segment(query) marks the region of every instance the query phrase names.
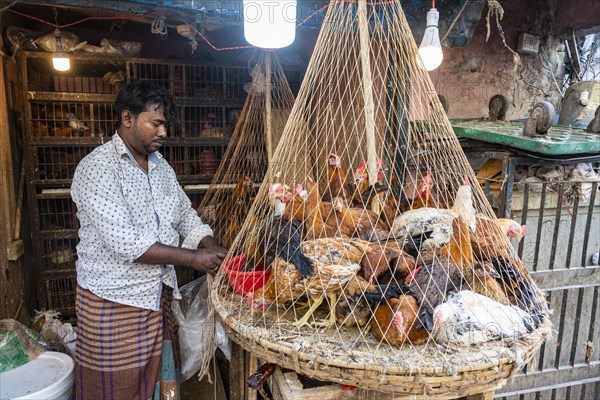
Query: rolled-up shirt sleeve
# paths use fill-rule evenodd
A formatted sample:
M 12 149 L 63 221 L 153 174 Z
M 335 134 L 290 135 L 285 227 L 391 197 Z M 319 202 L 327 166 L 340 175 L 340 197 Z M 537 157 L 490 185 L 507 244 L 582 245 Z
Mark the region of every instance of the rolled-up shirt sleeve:
M 148 250 L 158 239 L 156 233 L 151 230 L 139 228 L 135 226 L 120 183 L 115 170 L 105 163 L 99 161 L 89 160 L 91 161 L 79 166 L 75 173 L 71 189 L 72 197 L 77 206 L 82 231 L 95 234 L 106 246 L 112 250 L 121 262 L 133 262 Z
M 202 239 L 207 236 L 213 236 L 213 232 L 209 225 L 203 223 L 195 210 L 191 206 L 191 202 L 183 190 L 184 189 L 179 188 L 178 197 L 179 197 L 180 217 L 180 221 L 176 228 L 181 237 L 185 239 L 182 244 L 182 247 L 193 249 L 197 248 Z

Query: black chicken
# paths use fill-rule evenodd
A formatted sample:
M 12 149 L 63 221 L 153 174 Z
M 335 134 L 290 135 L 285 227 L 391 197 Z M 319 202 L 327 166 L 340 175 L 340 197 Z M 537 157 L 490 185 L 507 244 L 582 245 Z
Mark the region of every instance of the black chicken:
M 280 257 L 286 261 L 294 265 L 301 274 L 306 277 L 312 276 L 314 267 L 313 262 L 302 253 L 301 246 L 302 238 L 304 235 L 304 227 L 302 222 L 295 220 L 290 221 L 282 217 L 275 217 L 271 224 L 267 224 L 262 231 L 262 237 L 267 240 L 265 255 L 273 259 L 268 260 L 268 264 L 276 257 Z

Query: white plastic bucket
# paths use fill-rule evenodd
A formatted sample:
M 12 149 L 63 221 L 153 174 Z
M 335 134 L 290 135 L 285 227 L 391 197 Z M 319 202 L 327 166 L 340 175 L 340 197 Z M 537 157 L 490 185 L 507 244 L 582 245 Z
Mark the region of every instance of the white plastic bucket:
M 8 371 L 0 373 L 0 400 L 24 399 L 37 400 L 67 400 L 71 399 L 72 392 L 74 381 L 74 363 L 71 357 L 62 353 L 54 352 L 45 352 L 36 359 L 31 361 L 26 364 Z

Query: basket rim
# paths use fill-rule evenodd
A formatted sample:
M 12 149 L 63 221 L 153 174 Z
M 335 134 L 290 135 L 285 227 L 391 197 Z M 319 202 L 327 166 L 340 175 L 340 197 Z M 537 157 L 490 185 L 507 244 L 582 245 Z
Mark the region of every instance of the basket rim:
M 493 361 L 457 366 L 452 375 L 445 366 L 405 368 L 398 365 L 389 365 L 354 363 L 345 362 L 338 359 L 331 359 L 313 355 L 267 340 L 263 337 L 243 335 L 239 332 L 251 332 L 244 325 L 231 316 L 223 307 L 216 290 L 210 290 L 210 301 L 223 325 L 236 342 L 245 349 L 265 358 L 279 360 L 276 354 L 285 354 L 294 358 L 296 364 L 305 363 L 316 366 L 321 365 L 348 369 L 349 376 L 354 371 L 360 372 L 361 376 L 370 371 L 387 375 L 406 376 L 418 375 L 422 376 L 439 377 L 494 369 L 504 365 L 514 365 L 511 376 L 527 364 L 551 332 L 552 324 L 548 318 L 534 331 L 521 337 L 515 342 L 518 348 L 526 351 L 527 356 L 519 363 L 509 357 L 500 358 Z M 282 365 L 287 368 L 296 369 L 294 365 Z

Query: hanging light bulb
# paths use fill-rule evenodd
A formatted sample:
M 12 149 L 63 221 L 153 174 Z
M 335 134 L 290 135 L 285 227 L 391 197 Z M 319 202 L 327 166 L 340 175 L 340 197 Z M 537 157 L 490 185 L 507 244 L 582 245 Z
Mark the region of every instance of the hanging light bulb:
M 272 49 L 285 47 L 293 43 L 295 38 L 296 22 L 297 0 L 243 0 L 244 20 L 244 35 L 247 41 L 251 44 L 258 47 Z
M 58 71 L 68 71 L 70 68 L 70 59 L 63 53 L 61 33 L 59 29 L 55 29 L 54 33 L 56 41 L 56 51 L 52 57 L 52 61 L 54 69 Z
M 423 38 L 418 51 L 420 60 L 419 65 L 428 71 L 432 71 L 439 67 L 443 59 L 443 54 L 439 37 L 438 23 L 439 17 L 439 13 L 435 6 L 434 0 L 432 3 L 432 7 L 427 14 L 427 23 Z

